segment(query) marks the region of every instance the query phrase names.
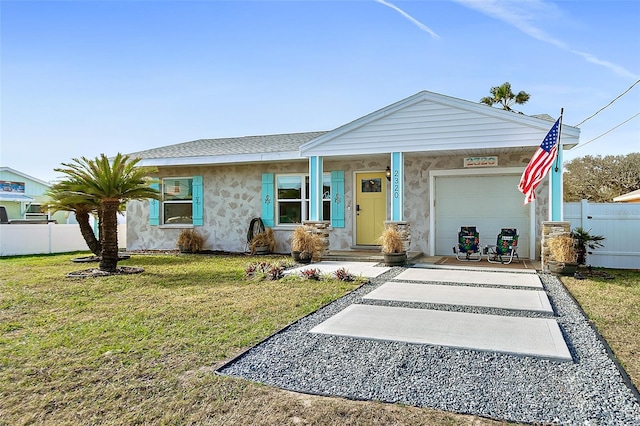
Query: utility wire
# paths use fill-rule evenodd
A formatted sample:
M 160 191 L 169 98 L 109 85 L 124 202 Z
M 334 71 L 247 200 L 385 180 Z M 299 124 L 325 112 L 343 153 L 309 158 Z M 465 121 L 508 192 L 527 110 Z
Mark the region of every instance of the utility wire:
M 633 87 L 639 83 L 640 83 L 640 78 L 621 94 L 599 110 L 576 125 L 573 127 L 578 127 L 585 122 L 594 117 L 599 113 L 611 105 L 617 100 L 630 91 Z
M 640 111 L 633 116 L 619 124 L 609 130 L 594 138 L 586 142 L 575 147 L 573 148 L 576 149 L 581 148 L 589 143 L 594 141 L 607 134 L 611 132 L 624 124 L 640 115 Z

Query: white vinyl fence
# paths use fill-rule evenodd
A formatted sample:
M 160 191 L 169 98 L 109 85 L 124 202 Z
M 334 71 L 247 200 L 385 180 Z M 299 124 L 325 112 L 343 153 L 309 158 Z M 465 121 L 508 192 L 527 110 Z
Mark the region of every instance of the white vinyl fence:
M 88 247 L 81 234 L 79 226 L 75 224 L 61 224 L 50 223 L 46 224 L 6 224 L 0 225 L 0 256 L 60 253 L 76 251 L 89 251 Z M 126 248 L 126 224 L 119 224 L 118 229 L 118 247 Z
M 592 250 L 592 254 L 587 254 L 587 264 L 597 267 L 602 267 L 622 269 L 640 269 L 640 203 L 588 203 L 585 199 L 580 202 L 564 203 L 564 220 L 571 223 L 571 229 L 581 227 L 593 235 L 600 235 L 605 236 L 604 247 Z
M 602 235 L 606 238 L 603 242 L 605 246 L 595 250 L 587 256 L 587 264 L 597 267 L 628 269 L 640 269 L 640 203 L 589 203 L 584 200 L 576 203 L 564 203 L 564 220 L 571 223 L 571 228 L 582 227 L 593 235 Z M 89 250 L 77 224 L 14 224 L 0 225 L 0 256 L 57 253 Z M 126 248 L 126 224 L 118 224 L 119 248 Z

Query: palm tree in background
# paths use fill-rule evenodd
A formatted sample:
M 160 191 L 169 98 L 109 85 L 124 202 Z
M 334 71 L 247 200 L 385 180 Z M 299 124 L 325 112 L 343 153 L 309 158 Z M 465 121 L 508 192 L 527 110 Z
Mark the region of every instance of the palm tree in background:
M 490 90 L 491 96 L 483 97 L 479 102 L 492 106 L 497 103 L 502 105 L 502 110 L 512 111 L 511 107 L 514 103 L 521 105 L 529 101 L 530 97 L 528 93 L 521 91 L 517 94 L 513 94 L 510 82 L 506 82 L 499 86 L 493 87 Z
M 67 182 L 65 195 L 67 200 L 79 202 L 83 200 L 87 205 L 95 205 L 99 216 L 100 250 L 100 270 L 111 273 L 116 271 L 118 259 L 117 215 L 122 205 L 131 200 L 156 199 L 161 198 L 159 192 L 149 186 L 148 175 L 156 170 L 150 168 L 136 167 L 140 159 L 130 159 L 128 155 L 118 153 L 111 161 L 104 154 L 92 160 L 82 157 L 78 159 L 74 158 L 71 163 L 61 163 L 65 167 L 53 169 L 67 176 Z

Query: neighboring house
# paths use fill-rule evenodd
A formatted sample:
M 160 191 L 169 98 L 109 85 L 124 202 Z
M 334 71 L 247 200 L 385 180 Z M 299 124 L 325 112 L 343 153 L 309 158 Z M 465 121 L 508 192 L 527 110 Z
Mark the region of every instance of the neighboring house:
M 640 202 L 640 189 L 633 191 L 626 194 L 621 195 L 613 199 L 614 202 L 627 202 L 625 203 L 634 202 Z
M 142 159 L 138 165 L 158 167 L 157 186 L 164 196 L 161 201 L 133 201 L 127 205 L 127 246 L 129 250 L 174 248 L 180 230 L 186 227 L 198 228 L 206 239 L 205 248 L 213 250 L 245 251 L 247 230 L 252 218 L 259 217 L 275 231 L 279 252 L 289 252 L 288 238 L 295 225 L 304 221 L 329 223 L 330 250 L 375 246 L 386 221 L 410 224 L 411 235 L 410 250 L 432 255 L 451 255 L 460 226 L 476 225 L 480 233 L 481 244 L 494 244 L 501 227 L 513 227 L 519 230 L 519 255 L 531 258 L 539 258 L 541 221 L 562 219 L 561 175 L 562 161 L 553 170 L 553 184 L 548 176 L 536 191 L 538 200 L 523 206 L 524 197 L 517 188 L 523 170 L 555 121 L 549 116 L 532 117 L 430 92 L 423 91 L 331 131 L 219 139 L 203 139 L 129 154 Z M 579 129 L 563 125 L 560 144 L 570 149 L 579 142 Z
M 27 221 L 45 221 L 54 220 L 60 223 L 65 223 L 68 215 L 64 212 L 60 212 L 52 215 L 42 209 L 42 205 L 47 199 L 45 193 L 51 186 L 46 182 L 8 167 L 0 167 L 0 206 L 3 206 L 8 216 L 8 220 L 14 222 Z

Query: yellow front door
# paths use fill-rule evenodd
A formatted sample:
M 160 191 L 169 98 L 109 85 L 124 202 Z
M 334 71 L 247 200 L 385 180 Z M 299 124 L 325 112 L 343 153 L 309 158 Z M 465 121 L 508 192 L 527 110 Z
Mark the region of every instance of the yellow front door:
M 381 235 L 384 228 L 384 222 L 387 218 L 386 206 L 387 206 L 386 176 L 384 172 L 379 172 L 375 173 L 356 173 L 356 245 L 377 245 L 379 236 Z

